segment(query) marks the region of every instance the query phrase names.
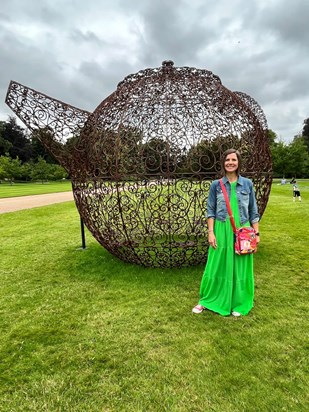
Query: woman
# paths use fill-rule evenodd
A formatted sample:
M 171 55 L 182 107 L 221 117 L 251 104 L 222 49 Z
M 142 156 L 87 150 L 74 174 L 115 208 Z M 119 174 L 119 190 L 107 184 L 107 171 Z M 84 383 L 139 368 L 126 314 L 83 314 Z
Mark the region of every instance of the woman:
M 200 288 L 200 299 L 198 305 L 193 308 L 193 313 L 201 313 L 206 309 L 216 312 L 224 316 L 232 315 L 234 316 L 247 315 L 253 306 L 254 290 L 253 255 L 236 255 L 234 249 L 234 235 L 219 180 L 214 180 L 211 185 L 207 205 L 208 239 L 210 245 L 207 262 Z M 239 175 L 241 163 L 240 153 L 234 149 L 229 149 L 223 155 L 221 162 L 224 175 L 222 179 L 226 189 L 235 221 L 236 227 L 251 226 L 255 229 L 258 244 L 260 240 L 258 229 L 259 216 L 252 181 Z

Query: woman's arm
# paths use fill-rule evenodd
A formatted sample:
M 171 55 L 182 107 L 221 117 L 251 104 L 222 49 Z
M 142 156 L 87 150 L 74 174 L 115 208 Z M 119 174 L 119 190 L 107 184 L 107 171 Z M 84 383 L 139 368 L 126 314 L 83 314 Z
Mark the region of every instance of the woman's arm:
M 261 242 L 260 241 L 259 230 L 259 219 L 260 217 L 258 211 L 255 193 L 254 188 L 252 182 L 251 183 L 251 190 L 249 200 L 249 208 L 248 212 L 249 212 L 250 225 L 252 226 L 256 233 L 257 243 Z
M 259 222 L 254 222 L 256 223 L 251 223 L 251 225 L 255 231 L 256 233 L 257 243 L 261 242 L 260 241 L 259 228 Z
M 214 219 L 216 215 L 216 187 L 217 181 L 213 181 L 210 187 L 207 202 L 207 218 L 212 218 Z
M 212 246 L 215 250 L 217 246 L 216 238 L 214 232 L 214 218 L 209 218 L 207 219 L 208 227 L 208 241 L 211 247 Z
M 216 214 L 216 181 L 213 181 L 210 187 L 207 203 L 207 213 L 208 235 L 208 239 L 209 245 L 213 247 L 214 249 L 217 247 L 216 238 L 214 234 L 214 222 Z
M 248 208 L 249 220 L 252 226 L 253 223 L 258 223 L 259 221 L 260 216 L 258 212 L 258 210 L 255 193 L 254 188 L 252 182 L 251 183 L 251 188 L 249 196 L 249 204 Z

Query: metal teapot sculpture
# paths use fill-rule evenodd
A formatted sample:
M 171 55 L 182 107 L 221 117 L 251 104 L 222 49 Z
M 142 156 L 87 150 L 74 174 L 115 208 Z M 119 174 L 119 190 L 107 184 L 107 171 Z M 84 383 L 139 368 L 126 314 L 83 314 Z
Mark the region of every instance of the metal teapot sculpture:
M 146 69 L 126 77 L 112 94 L 104 100 L 92 113 L 79 109 L 12 81 L 9 86 L 6 102 L 27 127 L 36 133 L 41 142 L 68 172 L 70 176 L 76 205 L 82 219 L 89 230 L 101 245 L 114 255 L 125 261 L 153 267 L 178 267 L 198 264 L 206 261 L 208 247 L 206 217 L 206 204 L 211 181 L 220 175 L 220 157 L 225 150 L 232 147 L 241 151 L 243 160 L 242 174 L 251 178 L 254 183 L 260 215 L 264 212 L 268 199 L 272 178 L 272 167 L 267 135 L 267 124 L 263 111 L 254 99 L 244 93 L 231 91 L 222 85 L 220 78 L 209 71 L 188 67 L 174 67 L 173 61 L 164 61 L 160 68 Z

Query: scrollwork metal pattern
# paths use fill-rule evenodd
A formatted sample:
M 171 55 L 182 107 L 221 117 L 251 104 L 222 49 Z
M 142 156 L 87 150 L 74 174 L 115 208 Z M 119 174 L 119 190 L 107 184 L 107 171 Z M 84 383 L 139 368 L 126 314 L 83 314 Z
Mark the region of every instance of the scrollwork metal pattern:
M 221 175 L 220 157 L 227 148 L 234 147 L 242 153 L 243 161 L 242 174 L 251 178 L 254 182 L 260 214 L 264 212 L 270 191 L 272 167 L 267 137 L 267 123 L 264 113 L 256 101 L 244 93 L 231 91 L 222 85 L 221 80 L 210 71 L 187 67 L 175 67 L 171 61 L 164 61 L 161 68 L 147 69 L 128 76 L 118 84 L 116 91 L 108 97 L 91 113 L 68 105 L 15 82 L 11 82 L 6 99 L 7 103 L 28 127 L 37 131 L 42 142 L 70 173 L 75 201 L 80 214 L 87 227 L 100 244 L 122 260 L 147 266 L 174 267 L 197 264 L 206 260 L 208 245 L 207 241 L 206 204 L 211 181 Z

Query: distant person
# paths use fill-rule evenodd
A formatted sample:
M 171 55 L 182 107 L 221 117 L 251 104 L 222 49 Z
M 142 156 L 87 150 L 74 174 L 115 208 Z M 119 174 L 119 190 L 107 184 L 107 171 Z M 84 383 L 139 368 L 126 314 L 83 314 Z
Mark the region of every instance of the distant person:
M 297 183 L 296 179 L 295 182 L 293 184 L 293 199 L 294 203 L 297 197 L 300 202 L 301 200 L 301 196 L 299 188 L 297 184 Z
M 209 248 L 207 261 L 200 287 L 200 298 L 198 303 L 191 311 L 197 315 L 207 309 L 223 316 L 236 316 L 247 315 L 253 307 L 254 289 L 253 254 L 249 254 L 241 256 L 236 254 L 234 250 L 234 235 L 219 180 L 214 180 L 211 185 L 207 203 L 207 215 Z M 252 181 L 240 175 L 241 159 L 240 153 L 234 149 L 230 149 L 223 153 L 221 161 L 223 177 L 222 181 L 228 194 L 235 222 L 237 227 L 251 226 L 255 229 L 258 243 L 259 243 L 259 215 Z
M 281 185 L 285 185 L 286 183 L 286 179 L 284 178 L 282 178 L 281 183 Z

